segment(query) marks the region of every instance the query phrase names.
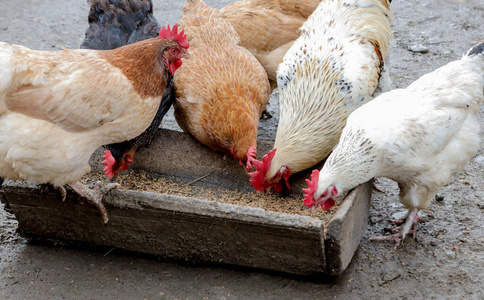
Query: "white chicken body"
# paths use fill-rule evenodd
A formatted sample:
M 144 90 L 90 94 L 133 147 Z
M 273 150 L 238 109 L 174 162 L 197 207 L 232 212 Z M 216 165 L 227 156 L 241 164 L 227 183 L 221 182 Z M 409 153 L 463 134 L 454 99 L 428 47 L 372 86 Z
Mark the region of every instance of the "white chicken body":
M 58 186 L 77 181 L 91 169 L 88 162 L 94 150 L 104 144 L 118 142 L 134 137 L 142 132 L 149 124 L 161 99 L 157 98 L 142 99 L 119 69 L 114 67 L 90 50 L 69 50 L 56 52 L 34 51 L 25 47 L 0 43 L 0 123 L 0 178 L 18 179 L 38 183 L 48 183 Z M 86 68 L 85 64 L 96 65 L 96 68 Z M 145 115 L 145 118 L 134 120 L 137 115 Z M 113 87 L 109 89 L 101 89 L 97 86 Z M 92 97 L 92 90 L 97 90 L 97 94 Z M 91 86 L 91 91 L 86 89 Z M 72 71 L 78 69 L 83 71 Z
M 432 196 L 441 187 L 450 182 L 453 173 L 463 168 L 468 161 L 479 149 L 479 125 L 477 117 L 480 105 L 483 101 L 484 78 L 483 74 L 484 62 L 476 63 L 476 59 L 465 57 L 420 78 L 406 89 L 395 90 L 381 95 L 371 102 L 356 110 L 348 119 L 347 126 L 344 130 L 340 142 L 328 159 L 320 175 L 318 193 L 334 183 L 339 191 L 346 191 L 377 176 L 387 177 L 398 182 L 404 193 L 410 189 L 424 188 L 429 194 L 427 198 L 401 198 L 402 202 L 408 207 L 423 209 L 427 207 Z
M 328 189 L 336 189 L 337 193 L 343 193 L 375 177 L 387 177 L 398 182 L 400 190 L 400 200 L 409 211 L 406 224 L 398 235 L 378 239 L 395 239 L 399 245 L 411 228 L 418 220 L 418 211 L 427 208 L 435 194 L 441 188 L 450 182 L 453 173 L 462 169 L 479 148 L 480 141 L 478 115 L 480 105 L 484 103 L 484 42 L 471 49 L 461 60 L 452 62 L 422 77 L 405 89 L 400 89 L 385 93 L 354 111 L 350 116 L 339 143 L 327 160 L 317 179 L 317 190 L 310 192 L 315 182 L 310 182 L 305 201 L 308 206 L 314 206 L 328 198 Z
M 356 108 L 369 101 L 378 84 L 389 41 L 392 37 L 389 19 L 391 14 L 387 6 L 378 0 L 328 0 L 322 2 L 301 28 L 301 35 L 286 54 L 278 69 L 278 79 L 280 111 L 280 119 L 274 147 L 276 152 L 267 175 L 269 179 L 284 165 L 289 167 L 292 174 L 315 165 L 328 155 L 337 142 L 346 123 L 347 116 Z

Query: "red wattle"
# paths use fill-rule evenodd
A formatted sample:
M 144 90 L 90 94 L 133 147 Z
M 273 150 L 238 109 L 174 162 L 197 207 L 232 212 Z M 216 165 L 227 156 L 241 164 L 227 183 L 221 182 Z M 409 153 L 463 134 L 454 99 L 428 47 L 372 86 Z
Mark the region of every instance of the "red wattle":
M 328 210 L 335 205 L 335 200 L 332 198 L 330 198 L 328 199 L 322 203 L 321 204 L 321 208 L 324 210 Z

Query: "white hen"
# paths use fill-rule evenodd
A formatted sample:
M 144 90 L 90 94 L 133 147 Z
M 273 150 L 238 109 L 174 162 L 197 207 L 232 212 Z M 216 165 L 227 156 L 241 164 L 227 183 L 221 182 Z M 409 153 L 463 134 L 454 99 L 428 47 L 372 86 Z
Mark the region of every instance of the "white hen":
M 397 242 L 396 247 L 400 246 L 405 237 L 419 220 L 418 211 L 427 208 L 435 194 L 439 189 L 450 182 L 453 173 L 463 168 L 473 155 L 478 151 L 480 142 L 478 116 L 479 106 L 484 100 L 484 41 L 471 49 L 460 60 L 452 62 L 422 77 L 405 89 L 399 89 L 383 94 L 353 112 L 349 118 L 338 145 L 328 159 L 320 173 L 314 170 L 305 193 L 305 204 L 309 207 L 321 207 L 326 210 L 334 204 L 333 196 L 347 191 L 375 177 L 386 177 L 398 182 L 400 190 L 400 200 L 408 210 L 406 221 L 395 235 L 377 238 L 379 240 L 393 240 Z

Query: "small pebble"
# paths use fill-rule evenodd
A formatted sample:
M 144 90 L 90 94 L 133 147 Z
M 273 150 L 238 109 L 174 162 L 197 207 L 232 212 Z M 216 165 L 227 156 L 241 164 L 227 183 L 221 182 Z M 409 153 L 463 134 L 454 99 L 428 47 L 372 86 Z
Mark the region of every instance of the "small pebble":
M 427 53 L 429 52 L 428 48 L 420 44 L 418 44 L 410 46 L 409 50 L 413 52 L 423 53 Z
M 484 165 L 484 156 L 481 155 L 481 156 L 476 157 L 474 160 L 474 162 L 478 163 L 480 165 Z

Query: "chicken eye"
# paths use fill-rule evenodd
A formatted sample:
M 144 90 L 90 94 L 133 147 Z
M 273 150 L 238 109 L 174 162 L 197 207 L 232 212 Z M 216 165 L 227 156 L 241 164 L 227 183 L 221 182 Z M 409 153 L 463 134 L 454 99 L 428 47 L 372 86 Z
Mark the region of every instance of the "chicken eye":
M 174 54 L 175 54 L 179 51 L 177 49 L 173 49 L 170 51 Z

